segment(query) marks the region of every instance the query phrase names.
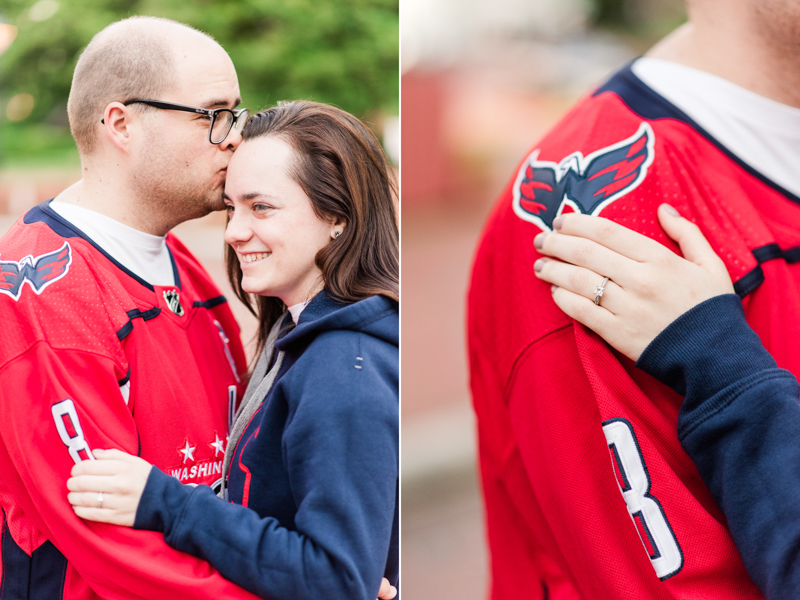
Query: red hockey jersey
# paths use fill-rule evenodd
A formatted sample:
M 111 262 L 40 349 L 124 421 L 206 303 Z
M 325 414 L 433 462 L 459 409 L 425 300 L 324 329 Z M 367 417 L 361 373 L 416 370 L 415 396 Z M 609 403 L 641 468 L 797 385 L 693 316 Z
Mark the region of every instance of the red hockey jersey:
M 66 482 L 73 464 L 92 458 L 92 448 L 117 448 L 142 457 L 183 482 L 213 484 L 220 479 L 230 417 L 244 385 L 245 362 L 237 325 L 224 299 L 203 268 L 180 242 L 170 235 L 167 241 L 173 261 L 176 286 L 150 286 L 114 260 L 44 203 L 25 214 L 0 241 L 0 505 L 2 509 L 2 565 L 0 569 L 0 595 L 4 598 L 71 599 L 116 598 L 250 598 L 254 597 L 225 580 L 205 562 L 168 548 L 161 534 L 84 521 L 75 515 L 66 499 Z
M 727 266 L 745 305 L 748 320 L 780 366 L 800 376 L 800 266 L 800 199 L 750 168 L 626 68 L 576 105 L 523 162 L 492 211 L 477 251 L 469 296 L 469 345 L 472 393 L 478 420 L 480 459 L 492 564 L 493 599 L 740 599 L 761 597 L 745 571 L 721 513 L 677 439 L 676 422 L 682 398 L 639 370 L 594 333 L 565 316 L 551 300 L 549 285 L 533 277 L 532 266 L 538 255 L 531 241 L 563 210 L 602 215 L 678 250 L 658 226 L 656 208 L 665 201 L 698 224 Z

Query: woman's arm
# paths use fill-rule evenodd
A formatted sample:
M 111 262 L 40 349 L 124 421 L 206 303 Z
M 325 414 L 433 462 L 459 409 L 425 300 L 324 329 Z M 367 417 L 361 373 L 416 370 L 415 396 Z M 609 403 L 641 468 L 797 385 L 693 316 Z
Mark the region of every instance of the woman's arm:
M 136 526 L 163 532 L 169 545 L 214 563 L 225 577 L 268 598 L 362 598 L 377 591 L 373 586 L 381 579 L 392 539 L 397 496 L 397 387 L 376 369 L 354 369 L 350 361 L 339 370 L 344 376 L 353 373 L 351 381 L 343 381 L 348 394 L 342 394 L 341 380 L 319 381 L 312 372 L 298 373 L 310 395 L 303 397 L 283 439 L 289 448 L 286 459 L 298 510 L 295 518 L 296 530 L 285 529 L 275 518 L 261 518 L 251 509 L 222 502 L 207 487 L 189 488 L 153 468 L 136 512 Z M 100 483 L 90 479 L 86 485 L 81 482 L 87 475 L 72 480 L 69 488 L 82 491 L 69 499 L 96 508 L 97 490 L 107 489 L 103 504 L 113 511 L 118 505 L 115 496 L 128 496 L 129 484 Z M 99 462 L 82 468 L 104 470 Z M 130 525 L 130 508 L 125 523 Z
M 197 507 L 192 509 L 204 514 L 206 519 L 215 523 L 217 527 L 224 527 L 227 519 L 235 519 L 248 528 L 262 526 L 261 520 L 254 511 L 238 505 L 225 504 L 206 486 L 186 486 L 140 458 L 118 450 L 95 450 L 96 461 L 85 461 L 73 468 L 72 476 L 68 481 L 68 499 L 77 515 L 83 519 L 163 532 L 175 527 L 174 515 L 181 513 L 191 501 L 194 494 L 202 494 L 194 500 Z M 397 589 L 383 576 L 377 596 L 378 600 L 391 600 L 397 596 Z M 137 510 L 145 492 L 149 509 L 143 511 L 152 521 L 136 523 Z M 223 515 L 222 523 L 213 520 L 220 509 Z M 197 552 L 190 553 L 208 559 Z M 99 496 L 99 490 L 103 490 L 103 496 Z
M 678 241 L 687 260 L 680 258 L 656 242 L 604 219 L 579 215 L 564 216 L 557 233 L 536 237 L 539 252 L 573 264 L 546 258 L 536 262 L 536 276 L 555 285 L 553 299 L 569 315 L 598 332 L 610 344 L 637 362 L 637 366 L 685 396 L 678 420 L 678 436 L 726 516 L 730 530 L 750 576 L 768 599 L 800 597 L 800 406 L 798 381 L 788 372 L 779 368 L 745 320 L 740 300 L 734 293 L 724 267 L 695 226 L 678 216 L 674 209 L 662 205 L 658 216 L 667 234 Z M 595 288 L 607 275 L 611 278 L 597 306 Z

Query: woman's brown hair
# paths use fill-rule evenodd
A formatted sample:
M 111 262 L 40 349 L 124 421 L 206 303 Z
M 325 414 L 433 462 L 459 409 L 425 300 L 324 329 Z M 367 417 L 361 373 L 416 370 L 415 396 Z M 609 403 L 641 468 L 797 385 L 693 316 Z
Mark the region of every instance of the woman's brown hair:
M 399 235 L 394 201 L 396 194 L 393 172 L 377 139 L 363 123 L 348 113 L 333 106 L 307 101 L 283 102 L 253 115 L 241 133 L 245 141 L 264 136 L 278 136 L 295 150 L 295 160 L 288 173 L 301 187 L 309 198 L 316 216 L 322 220 L 344 223 L 344 231 L 318 252 L 315 261 L 321 272 L 327 294 L 339 302 L 350 303 L 375 295 L 383 295 L 399 302 Z M 228 278 L 236 295 L 259 320 L 258 353 L 262 349 L 271 328 L 286 307 L 279 298 L 247 294 L 241 287 L 242 272 L 235 252 L 229 245 L 226 249 L 226 263 Z

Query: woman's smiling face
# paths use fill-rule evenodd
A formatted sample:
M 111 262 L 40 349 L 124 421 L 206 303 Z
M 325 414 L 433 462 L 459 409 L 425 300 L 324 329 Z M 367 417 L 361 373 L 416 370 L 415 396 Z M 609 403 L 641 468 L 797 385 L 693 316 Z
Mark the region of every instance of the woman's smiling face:
M 297 155 L 292 147 L 280 137 L 266 136 L 249 140 L 241 144 L 229 163 L 224 199 L 230 220 L 225 233 L 225 240 L 235 250 L 242 269 L 242 289 L 249 293 L 280 298 L 288 307 L 311 299 L 323 286 L 322 273 L 315 263 L 316 253 L 331 241 L 335 226 L 321 219 L 314 213 L 311 202 L 301 187 L 289 174 Z

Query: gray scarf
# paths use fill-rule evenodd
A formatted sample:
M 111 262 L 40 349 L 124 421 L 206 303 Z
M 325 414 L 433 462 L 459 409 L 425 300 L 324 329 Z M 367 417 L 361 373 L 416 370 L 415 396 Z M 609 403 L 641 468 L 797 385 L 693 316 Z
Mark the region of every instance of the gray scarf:
M 268 394 L 281 367 L 285 352 L 279 352 L 271 369 L 267 373 L 267 369 L 275 352 L 275 343 L 282 328 L 287 313 L 283 314 L 276 322 L 271 329 L 247 387 L 241 404 L 235 416 L 225 454 L 222 472 L 222 486 L 218 496 L 227 500 L 227 478 L 231 461 L 237 444 L 249 422 Z

